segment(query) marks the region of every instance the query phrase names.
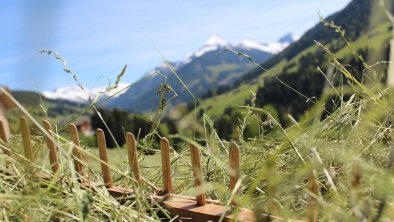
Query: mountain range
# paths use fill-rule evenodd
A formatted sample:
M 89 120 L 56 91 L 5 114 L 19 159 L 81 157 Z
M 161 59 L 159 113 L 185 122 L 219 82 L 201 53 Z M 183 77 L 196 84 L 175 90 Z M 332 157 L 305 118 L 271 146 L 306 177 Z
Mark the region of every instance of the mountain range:
M 263 44 L 250 40 L 245 40 L 232 43 L 215 36 L 210 37 L 201 48 L 187 55 L 185 61 L 163 63 L 154 69 L 141 80 L 136 83 L 122 95 L 109 101 L 108 106 L 119 108 L 126 110 L 139 112 L 153 110 L 158 106 L 160 97 L 155 94 L 160 87 L 166 78 L 166 83 L 174 90 L 177 95 L 172 104 L 187 103 L 193 102 L 193 97 L 179 80 L 180 78 L 195 97 L 202 97 L 211 90 L 219 90 L 224 87 L 230 87 L 241 77 L 246 73 L 254 68 L 255 65 L 246 59 L 233 53 L 225 51 L 229 49 L 246 54 L 256 62 L 260 63 L 265 61 L 291 44 L 297 38 L 290 34 L 286 34 L 280 41 L 269 44 Z M 177 76 L 171 71 L 170 65 Z M 153 77 L 152 73 L 157 73 Z M 173 97 L 170 94 L 168 98 Z M 156 75 L 159 73 L 163 75 Z
M 260 63 L 280 52 L 299 38 L 288 32 L 276 42 L 265 44 L 247 39 L 236 42 L 229 42 L 215 35 L 211 36 L 202 47 L 193 52 L 187 54 L 183 61 L 163 63 L 159 65 L 149 72 L 139 81 L 134 84 L 128 89 L 118 94 L 108 102 L 108 106 L 119 108 L 126 110 L 140 112 L 155 109 L 159 101 L 159 97 L 155 94 L 166 76 L 167 82 L 174 90 L 178 95 L 174 103 L 187 102 L 191 102 L 192 97 L 186 93 L 184 88 L 175 77 L 169 67 L 170 64 L 175 72 L 190 89 L 194 95 L 200 97 L 210 90 L 225 86 L 230 86 L 245 73 L 253 68 L 252 63 L 232 53 L 223 51 L 229 49 L 247 54 L 256 62 Z M 83 90 L 77 86 L 66 86 L 58 88 L 53 91 L 45 91 L 41 93 L 48 99 L 55 99 L 66 100 L 82 104 L 87 102 L 89 97 L 92 98 L 109 96 L 129 85 L 125 83 L 121 83 L 118 88 L 109 92 L 105 92 L 105 87 L 98 87 L 90 89 L 86 88 Z M 163 75 L 156 75 L 159 73 Z

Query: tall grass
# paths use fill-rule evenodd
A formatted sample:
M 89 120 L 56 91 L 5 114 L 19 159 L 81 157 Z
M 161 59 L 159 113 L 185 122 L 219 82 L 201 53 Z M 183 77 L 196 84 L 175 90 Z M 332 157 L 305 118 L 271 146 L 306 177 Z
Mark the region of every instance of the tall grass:
M 284 129 L 273 119 L 275 132 L 252 140 L 245 138 L 238 141 L 241 148 L 241 179 L 239 196 L 234 193 L 235 199 L 239 206 L 254 209 L 258 212 L 272 213 L 283 218 L 304 218 L 306 214 L 308 195 L 312 194 L 307 190 L 308 175 L 314 171 L 321 191 L 315 197 L 319 205 L 319 220 L 350 221 L 389 221 L 393 219 L 393 175 L 392 120 L 392 90 L 384 89 L 374 92 L 374 98 L 360 90 L 328 117 L 322 121 L 311 113 L 300 122 L 292 127 Z M 2 209 L 1 220 L 86 220 L 90 221 L 113 220 L 132 220 L 151 221 L 158 220 L 157 207 L 153 207 L 148 199 L 142 197 L 153 191 L 152 187 L 145 185 L 138 189 L 140 199 L 121 205 L 105 191 L 100 174 L 93 164 L 85 166 L 91 181 L 96 181 L 95 185 L 98 192 L 81 189 L 78 185 L 71 159 L 70 142 L 58 135 L 54 138 L 59 144 L 61 151 L 61 172 L 48 181 L 36 178 L 31 172 L 45 172 L 50 175 L 43 135 L 33 138 L 36 158 L 41 154 L 43 158 L 31 165 L 21 154 L 21 141 L 18 135 L 13 135 L 10 142 L 12 158 L 2 155 L 2 163 L 9 162 L 8 168 L 14 175 L 1 174 L 0 184 Z M 217 137 L 214 129 L 206 124 L 207 135 L 203 139 L 207 144 L 199 147 L 203 153 L 203 167 L 206 191 L 209 197 L 229 203 L 231 194 L 227 187 L 229 183 L 228 154 L 229 143 Z M 189 195 L 194 194 L 188 148 L 179 152 L 172 150 L 172 166 L 175 193 Z M 111 168 L 115 174 L 116 183 L 124 187 L 134 188 L 133 177 L 124 159 L 112 159 Z M 153 164 L 153 161 L 142 167 L 144 178 L 160 187 L 160 164 Z M 99 162 L 97 156 L 92 154 L 93 150 L 84 150 L 86 163 Z M 386 109 L 376 105 L 376 100 L 382 100 L 388 105 Z M 265 112 L 258 108 L 242 107 L 249 112 Z M 176 135 L 174 136 L 191 143 L 191 139 Z M 59 178 L 68 183 L 60 183 Z

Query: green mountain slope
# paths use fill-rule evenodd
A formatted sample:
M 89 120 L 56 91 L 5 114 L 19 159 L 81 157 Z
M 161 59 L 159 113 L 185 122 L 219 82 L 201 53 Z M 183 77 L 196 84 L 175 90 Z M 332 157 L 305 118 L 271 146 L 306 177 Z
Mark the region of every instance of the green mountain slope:
M 315 99 L 320 97 L 325 84 L 325 78 L 316 67 L 320 67 L 325 73 L 330 63 L 330 56 L 320 47 L 316 45 L 315 40 L 323 44 L 334 53 L 335 57 L 348 65 L 353 73 L 362 73 L 362 62 L 352 53 L 356 52 L 363 56 L 367 63 L 371 65 L 388 59 L 388 41 L 391 36 L 392 25 L 387 21 L 382 10 L 375 1 L 363 0 L 353 0 L 345 9 L 328 17 L 326 21 L 332 21 L 346 30 L 346 36 L 350 42 L 350 47 L 348 47 L 345 40 L 334 30 L 320 23 L 304 34 L 299 41 L 294 43 L 282 52 L 261 65 L 266 68 L 270 68 L 268 73 L 258 68 L 249 73 L 237 83 L 238 87 L 221 95 L 203 100 L 197 108 L 185 118 L 192 119 L 194 113 L 203 111 L 214 119 L 221 117 L 227 107 L 235 107 L 246 104 L 251 95 L 250 90 L 257 92 L 257 106 L 262 107 L 269 105 L 273 106 L 282 117 L 291 114 L 296 118 L 304 113 L 311 105 L 311 101 L 299 95 L 295 90 L 309 98 Z M 374 67 L 379 69 L 377 75 L 383 82 L 386 65 L 381 64 Z M 272 74 L 273 72 L 279 79 L 289 86 L 286 86 L 275 78 Z M 216 105 L 214 109 L 209 109 L 212 103 Z M 226 98 L 232 98 L 230 103 Z
M 378 1 L 364 0 L 354 0 L 342 10 L 326 18 L 325 20 L 332 22 L 342 27 L 346 32 L 346 36 L 349 41 L 354 41 L 367 32 L 383 23 L 387 21 L 387 19 L 383 11 L 379 6 Z M 314 45 L 314 41 L 318 41 L 323 44 L 329 44 L 333 42 L 331 50 L 336 51 L 344 47 L 346 43 L 342 41 L 340 36 L 331 29 L 329 29 L 322 23 L 318 23 L 316 26 L 309 30 L 296 42 L 292 44 L 282 52 L 268 60 L 268 61 L 262 64 L 264 68 L 269 69 L 276 65 L 282 61 L 289 61 L 305 50 Z M 257 68 L 245 75 L 241 82 L 249 79 L 253 79 L 261 74 L 262 71 Z M 393 4 L 386 4 L 389 6 Z M 388 3 L 393 0 L 389 0 Z
M 77 116 L 84 110 L 84 105 L 83 105 L 65 100 L 53 100 L 45 98 L 44 96 L 38 93 L 30 91 L 11 91 L 12 96 L 24 107 L 27 109 L 30 114 L 38 120 L 41 120 L 45 118 L 48 118 L 55 124 L 62 126 L 69 121 L 73 119 L 71 118 Z M 19 126 L 19 121 L 18 117 L 25 116 L 23 112 L 18 108 L 16 107 L 10 110 L 7 115 L 9 120 L 11 131 L 18 132 Z
M 178 63 L 170 63 L 176 73 L 188 87 L 195 97 L 203 97 L 210 90 L 219 91 L 232 85 L 247 72 L 254 68 L 253 64 L 249 63 L 247 59 L 235 55 L 227 52 L 223 52 L 224 49 L 230 48 L 241 51 L 254 57 L 259 62 L 263 62 L 274 55 L 269 52 L 254 48 L 234 47 L 230 45 L 204 45 L 200 53 L 196 53 L 196 55 L 189 58 L 186 61 Z M 193 102 L 193 98 L 176 76 L 172 72 L 165 63 L 154 70 L 159 72 L 163 75 L 156 75 L 149 78 L 145 78 L 135 84 L 126 92 L 117 98 L 110 99 L 108 106 L 119 108 L 130 111 L 134 111 L 138 112 L 155 110 L 159 103 L 159 97 L 156 92 L 165 78 L 167 82 L 176 93 L 177 97 L 172 101 L 172 105 L 183 103 L 188 103 Z

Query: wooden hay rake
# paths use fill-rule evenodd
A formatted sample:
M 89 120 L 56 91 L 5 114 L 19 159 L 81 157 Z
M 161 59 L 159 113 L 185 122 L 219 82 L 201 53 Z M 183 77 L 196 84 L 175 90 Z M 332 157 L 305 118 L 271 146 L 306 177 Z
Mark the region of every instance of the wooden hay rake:
M 241 221 L 256 221 L 254 212 L 246 209 L 237 209 L 234 200 L 230 206 L 225 206 L 222 202 L 206 199 L 203 189 L 204 183 L 200 157 L 201 153 L 196 144 L 189 144 L 190 151 L 195 190 L 200 192 L 194 197 L 189 197 L 177 195 L 173 193 L 172 184 L 170 154 L 170 145 L 167 139 L 163 137 L 160 141 L 163 185 L 162 189 L 155 189 L 156 191 L 144 197 L 155 202 L 168 211 L 172 216 L 177 218 L 182 221 L 230 221 L 234 220 Z M 112 178 L 112 174 L 109 164 L 105 138 L 103 130 L 97 129 L 96 134 L 103 182 L 109 194 L 116 198 L 122 203 L 122 199 L 129 199 L 134 197 L 134 193 L 131 188 L 114 186 Z M 75 170 L 78 174 L 78 180 L 83 188 L 95 191 L 91 181 L 87 180 L 83 168 L 78 131 L 75 125 L 71 124 L 68 126 L 70 138 L 73 145 L 72 156 L 74 163 Z M 125 136 L 127 147 L 128 162 L 133 174 L 137 188 L 143 182 L 148 184 L 153 187 L 155 186 L 141 177 L 137 157 L 137 147 L 136 140 L 133 134 L 128 132 Z M 49 159 L 51 167 L 51 171 L 56 175 L 61 169 L 58 157 L 58 145 L 54 139 L 52 127 L 49 121 L 44 120 L 43 125 L 45 130 L 44 134 L 49 152 Z M 234 190 L 239 179 L 239 171 L 240 163 L 239 148 L 236 143 L 231 143 L 230 148 L 230 159 L 229 163 L 231 171 L 230 180 L 230 191 Z M 32 162 L 34 161 L 30 132 L 27 120 L 21 116 L 20 121 L 21 134 L 23 145 L 24 155 L 26 159 Z M 7 147 L 3 151 L 5 155 L 11 155 L 10 148 L 8 144 L 8 140 L 4 134 L 5 130 L 4 126 L 0 120 L 0 137 L 3 147 Z M 39 173 L 35 176 L 37 176 L 43 179 L 49 179 L 53 176 Z

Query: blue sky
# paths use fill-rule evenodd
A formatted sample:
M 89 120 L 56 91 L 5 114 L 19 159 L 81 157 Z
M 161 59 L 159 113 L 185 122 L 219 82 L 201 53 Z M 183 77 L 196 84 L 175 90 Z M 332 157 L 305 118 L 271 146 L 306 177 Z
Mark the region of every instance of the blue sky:
M 327 16 L 343 8 L 351 0 L 277 0 L 273 1 L 263 0 L 247 0 L 243 1 L 225 0 L 194 0 L 138 1 L 134 0 L 116 1 L 99 0 L 91 1 L 66 1 L 44 0 L 36 1 L 27 0 L 23 1 L 1 1 L 0 6 L 0 85 L 6 85 L 14 89 L 25 89 L 37 91 L 50 90 L 63 86 L 74 85 L 71 75 L 63 72 L 61 64 L 52 57 L 38 54 L 38 50 L 47 49 L 55 51 L 67 60 L 69 67 L 75 71 L 83 85 L 89 88 L 108 85 L 108 79 L 113 81 L 124 65 L 128 63 L 128 69 L 122 82 L 132 83 L 163 61 L 155 48 L 155 45 L 168 60 L 175 61 L 183 60 L 186 54 L 199 48 L 213 34 L 229 41 L 250 39 L 261 42 L 273 42 L 289 31 L 299 36 L 319 21 L 318 15 Z

